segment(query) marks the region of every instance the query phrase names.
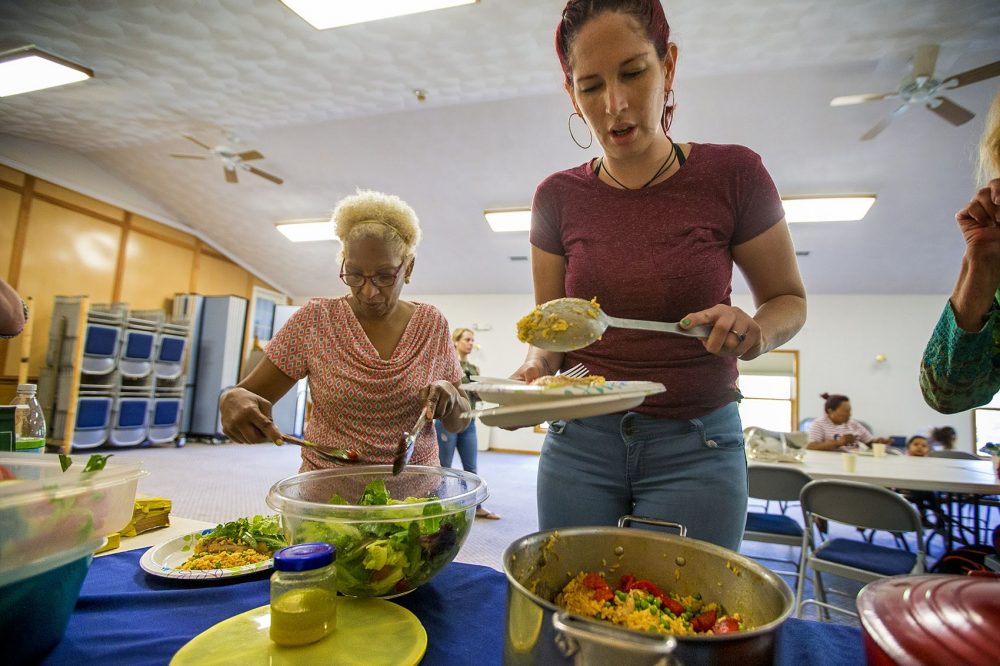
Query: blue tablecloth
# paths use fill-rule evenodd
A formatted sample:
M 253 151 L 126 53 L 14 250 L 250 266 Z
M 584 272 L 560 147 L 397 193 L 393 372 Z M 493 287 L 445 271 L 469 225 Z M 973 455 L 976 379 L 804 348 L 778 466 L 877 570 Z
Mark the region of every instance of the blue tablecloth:
M 146 575 L 137 564 L 143 551 L 131 551 L 94 559 L 64 638 L 43 664 L 167 664 L 174 653 L 195 636 L 226 618 L 268 603 L 269 573 L 212 584 L 168 580 Z M 501 664 L 506 610 L 506 580 L 503 574 L 487 567 L 452 563 L 430 583 L 394 601 L 414 612 L 429 635 L 424 665 Z M 780 630 L 776 663 L 786 666 L 865 663 L 862 641 L 858 628 L 790 619 Z

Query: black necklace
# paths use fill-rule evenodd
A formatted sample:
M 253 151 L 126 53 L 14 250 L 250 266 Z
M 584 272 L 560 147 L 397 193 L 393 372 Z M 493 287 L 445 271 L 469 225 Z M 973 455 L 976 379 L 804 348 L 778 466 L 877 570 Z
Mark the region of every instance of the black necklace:
M 655 181 L 666 171 L 673 165 L 677 158 L 676 144 L 671 141 L 671 148 L 667 158 L 653 176 L 648 181 L 638 188 L 630 188 L 617 179 L 613 175 L 604 163 L 604 156 L 601 157 L 596 172 L 598 176 L 602 167 L 610 178 L 623 189 L 629 190 L 636 189 L 642 189 L 648 186 Z

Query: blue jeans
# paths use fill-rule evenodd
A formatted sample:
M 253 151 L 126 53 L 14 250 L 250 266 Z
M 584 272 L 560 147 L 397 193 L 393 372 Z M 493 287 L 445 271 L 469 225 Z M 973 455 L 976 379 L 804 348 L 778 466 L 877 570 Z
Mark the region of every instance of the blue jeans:
M 476 473 L 477 456 L 478 448 L 476 425 L 473 420 L 462 433 L 452 433 L 446 430 L 440 420 L 436 420 L 435 425 L 438 437 L 439 458 L 441 466 L 450 467 L 457 449 L 465 472 Z
M 619 517 L 628 514 L 657 518 L 685 524 L 689 536 L 738 551 L 745 524 L 748 490 L 744 443 L 737 403 L 733 402 L 698 419 L 684 420 L 659 419 L 635 413 L 609 415 L 551 423 L 544 442 L 538 469 L 537 494 L 539 525 L 542 530 L 578 526 L 616 526 Z

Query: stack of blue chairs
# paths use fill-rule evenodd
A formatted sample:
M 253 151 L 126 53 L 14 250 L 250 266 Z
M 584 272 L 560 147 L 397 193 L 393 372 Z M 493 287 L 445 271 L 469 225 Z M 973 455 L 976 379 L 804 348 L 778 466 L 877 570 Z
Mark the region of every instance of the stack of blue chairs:
M 72 434 L 72 448 L 89 449 L 105 445 L 120 447 L 175 441 L 179 435 L 184 392 L 184 369 L 189 331 L 187 324 L 167 323 L 165 311 L 130 311 L 125 303 L 91 305 L 84 313 L 81 297 L 56 296 L 46 363 L 39 381 L 39 397 L 52 432 L 62 434 L 65 430 L 73 382 L 80 383 Z M 82 366 L 78 378 L 73 374 L 75 335 L 81 317 L 85 317 Z
M 39 400 L 47 411 L 46 417 L 52 433 L 64 433 L 69 410 L 68 398 L 74 381 L 79 383 L 75 422 L 73 426 L 72 445 L 74 449 L 88 449 L 100 446 L 106 442 L 111 430 L 115 380 L 119 357 L 122 352 L 123 328 L 128 306 L 122 304 L 93 305 L 84 313 L 81 308 L 81 298 L 57 296 L 54 305 L 46 365 L 39 380 Z M 78 379 L 73 373 L 73 352 L 76 332 L 81 317 L 85 317 L 82 365 Z
M 184 445 L 184 439 L 180 434 L 185 385 L 184 369 L 186 365 L 190 327 L 186 324 L 163 323 L 160 329 L 157 348 L 156 361 L 154 366 L 155 386 L 149 431 L 149 441 L 155 444 L 173 442 L 179 447 Z

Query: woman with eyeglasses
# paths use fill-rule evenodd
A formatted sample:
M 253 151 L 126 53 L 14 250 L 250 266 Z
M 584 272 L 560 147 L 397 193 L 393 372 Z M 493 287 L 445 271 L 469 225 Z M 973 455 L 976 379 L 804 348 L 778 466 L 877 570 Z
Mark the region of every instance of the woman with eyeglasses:
M 674 142 L 669 132 L 671 117 L 682 95 L 673 88 L 678 52 L 659 0 L 571 0 L 565 5 L 554 39 L 572 109 L 568 121 L 572 137 L 582 149 L 593 145 L 599 156 L 545 178 L 534 194 L 530 237 L 535 300 L 539 303 L 566 296 L 597 300 L 610 316 L 681 323 L 682 328 L 709 324 L 713 330 L 706 340 L 610 327 L 598 342 L 568 355 L 532 348 L 516 376 L 530 380 L 582 362 L 592 373 L 616 380 L 645 380 L 663 383 L 668 390 L 629 412 L 550 424 L 539 464 L 537 492 L 540 528 L 615 524 L 623 514 L 637 514 L 686 523 L 690 536 L 735 549 L 740 544 L 746 515 L 747 479 L 738 401 L 736 358 L 752 359 L 786 342 L 804 325 L 806 298 L 778 191 L 758 155 L 744 146 Z M 751 312 L 733 306 L 730 298 L 734 265 L 742 271 L 756 305 Z
M 370 191 L 362 191 L 339 202 L 331 218 L 342 246 L 340 279 L 350 288 L 350 295 L 338 298 L 314 298 L 297 311 L 266 346 L 265 357 L 248 376 L 220 399 L 224 433 L 236 442 L 280 441 L 281 434 L 271 419 L 271 406 L 301 378 L 308 377 L 314 408 L 304 437 L 320 446 L 354 448 L 365 463 L 391 463 L 403 432 L 411 429 L 423 408 L 429 420 L 417 438 L 411 464 L 438 465 L 438 455 L 433 419 L 438 419 L 452 432 L 462 432 L 468 425 L 469 400 L 458 387 L 462 373 L 444 316 L 431 305 L 400 300 L 403 284 L 409 283 L 421 234 L 416 213 L 398 197 Z M 304 447 L 300 472 L 332 465 Z

